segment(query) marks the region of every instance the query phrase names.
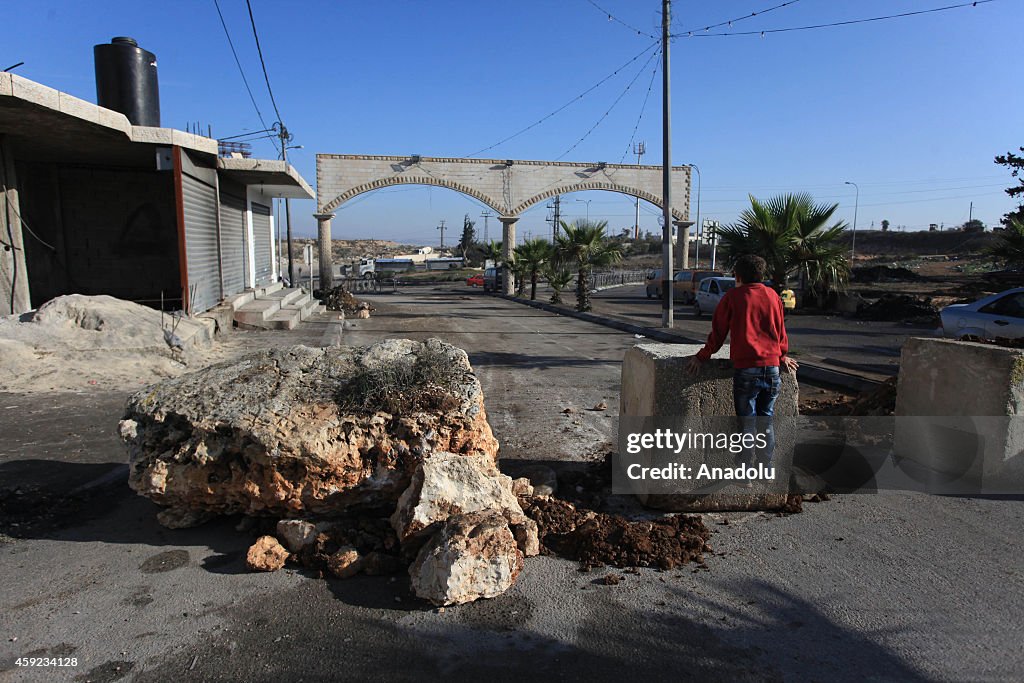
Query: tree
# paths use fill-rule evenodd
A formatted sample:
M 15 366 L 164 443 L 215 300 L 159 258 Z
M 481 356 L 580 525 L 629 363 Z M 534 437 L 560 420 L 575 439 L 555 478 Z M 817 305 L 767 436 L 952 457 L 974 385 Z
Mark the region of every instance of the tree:
M 1005 189 L 1006 194 L 1015 198 L 1019 196 L 1024 199 L 1024 157 L 1009 151 L 1006 155 L 999 155 L 995 157 L 995 163 L 1008 167 L 1011 171 L 1011 176 L 1019 180 L 1018 185 Z M 1005 214 L 1001 222 L 1009 229 L 1011 220 L 1024 221 L 1024 200 L 1015 210 Z M 1020 152 L 1024 152 L 1024 147 L 1019 147 Z
M 476 238 L 474 226 L 475 226 L 475 222 L 471 220 L 468 214 L 465 214 L 464 219 L 464 223 L 462 235 L 460 240 L 458 246 L 462 253 L 464 259 L 465 259 L 469 250 L 474 243 Z
M 619 246 L 607 243 L 605 232 L 607 221 L 593 222 L 586 220 L 580 220 L 571 224 L 561 221 L 562 234 L 557 236 L 555 244 L 555 258 L 561 263 L 574 268 L 577 275 L 576 291 L 578 311 L 591 311 L 589 283 L 589 276 L 594 267 L 604 266 L 621 261 L 622 255 Z
M 989 255 L 1003 262 L 1008 268 L 1024 268 L 1024 220 L 1010 217 L 1006 223 L 1006 229 L 995 233 L 997 235 L 996 242 L 987 249 Z
M 544 268 L 551 259 L 553 253 L 552 244 L 541 238 L 527 239 L 514 249 L 516 263 L 519 265 L 521 275 L 530 277 L 531 292 L 530 299 L 536 300 L 536 290 L 538 278 Z
M 552 261 L 544 267 L 543 274 L 553 292 L 549 301 L 553 304 L 562 304 L 561 293 L 571 282 L 573 278 L 573 273 L 563 265 Z
M 889 229 L 890 223 L 888 220 L 882 220 L 881 223 L 881 230 L 886 233 Z
M 729 266 L 744 254 L 755 254 L 767 260 L 769 276 L 778 292 L 783 289 L 791 275 L 799 275 L 804 294 L 815 299 L 820 305 L 829 294 L 842 289 L 849 275 L 850 267 L 840 238 L 847 225 L 842 220 L 828 225 L 839 204 L 814 204 L 811 196 L 805 193 L 778 195 L 763 203 L 750 194 L 751 207 L 743 211 L 736 222 L 719 229 L 720 245 L 724 260 Z
M 497 267 L 503 261 L 503 243 L 491 240 L 491 241 L 484 245 L 482 250 L 484 259 L 487 260 L 492 260 Z
M 981 220 L 977 219 L 971 219 L 963 224 L 962 228 L 966 232 L 980 232 L 984 231 L 985 225 Z

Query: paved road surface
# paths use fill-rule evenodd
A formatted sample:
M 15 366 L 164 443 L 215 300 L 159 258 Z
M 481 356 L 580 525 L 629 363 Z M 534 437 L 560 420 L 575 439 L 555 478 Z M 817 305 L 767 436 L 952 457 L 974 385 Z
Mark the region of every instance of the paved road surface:
M 250 539 L 226 519 L 192 530 L 169 531 L 155 524 L 155 507 L 117 483 L 60 507 L 44 522 L 2 520 L 10 537 L 0 545 L 0 681 L 258 681 L 571 680 L 710 681 L 1017 680 L 1024 678 L 1021 501 L 934 497 L 915 494 L 840 496 L 787 518 L 760 514 L 709 515 L 716 555 L 708 559 L 709 571 L 641 571 L 614 587 L 594 583 L 606 570 L 581 574 L 570 561 L 532 558 L 515 588 L 497 599 L 438 612 L 409 597 L 407 580 L 361 577 L 347 581 L 321 580 L 290 570 L 269 574 L 246 574 L 242 556 Z M 586 407 L 604 399 L 615 414 L 620 359 L 632 336 L 491 297 L 425 291 L 374 298 L 376 317 L 346 323 L 343 343 L 360 343 L 388 336 L 439 337 L 466 346 L 481 376 L 488 411 L 506 458 L 586 458 L 611 438 L 614 420 L 601 412 L 559 413 L 561 406 Z M 125 456 L 113 432 L 123 397 L 115 394 L 0 395 L 0 486 L 6 493 L 34 460 L 47 461 L 57 491 L 94 477 L 96 465 L 119 463 Z M 330 339 L 329 316 L 295 333 L 236 336 L 237 346 Z M 16 656 L 78 656 L 77 668 L 25 670 L 13 666 Z M 34 405 L 32 425 L 15 425 L 4 411 L 11 405 Z

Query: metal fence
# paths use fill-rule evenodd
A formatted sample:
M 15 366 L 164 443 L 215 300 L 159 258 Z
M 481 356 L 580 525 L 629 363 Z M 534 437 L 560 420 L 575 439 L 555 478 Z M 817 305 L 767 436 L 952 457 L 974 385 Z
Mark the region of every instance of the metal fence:
M 632 284 L 643 284 L 649 271 L 643 270 L 623 270 L 619 271 L 597 272 L 591 274 L 590 290 L 594 290 L 617 286 Z

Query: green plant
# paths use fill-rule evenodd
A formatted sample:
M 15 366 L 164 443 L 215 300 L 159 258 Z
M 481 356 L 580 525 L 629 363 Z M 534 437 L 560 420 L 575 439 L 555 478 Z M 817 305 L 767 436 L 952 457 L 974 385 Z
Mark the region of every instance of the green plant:
M 358 359 L 353 375 L 338 394 L 338 402 L 343 408 L 355 412 L 383 412 L 395 415 L 407 415 L 415 412 L 451 410 L 458 405 L 457 393 L 460 382 L 464 381 L 463 370 L 442 353 L 425 348 L 413 362 L 403 357 L 387 364 L 367 366 Z
M 606 266 L 620 261 L 622 257 L 621 249 L 616 245 L 608 243 L 605 233 L 607 221 L 594 222 L 584 220 L 571 223 L 561 222 L 562 234 L 557 236 L 555 244 L 555 259 L 561 263 L 574 268 L 577 275 L 576 295 L 578 311 L 591 311 L 589 283 L 590 273 L 595 266 Z
M 1024 267 L 1024 220 L 1011 217 L 1006 220 L 1005 229 L 995 233 L 996 237 L 995 243 L 989 246 L 986 251 L 988 255 L 1002 262 L 1009 268 Z
M 524 278 L 529 276 L 531 288 L 530 299 L 535 301 L 538 278 L 541 272 L 551 259 L 553 254 L 552 244 L 541 238 L 533 238 L 525 241 L 514 249 L 516 263 L 519 269 L 517 273 L 517 280 L 520 276 Z
M 561 293 L 572 281 L 573 277 L 573 273 L 565 267 L 550 261 L 545 267 L 543 274 L 553 292 L 549 301 L 553 304 L 561 305 L 563 302 L 561 298 Z

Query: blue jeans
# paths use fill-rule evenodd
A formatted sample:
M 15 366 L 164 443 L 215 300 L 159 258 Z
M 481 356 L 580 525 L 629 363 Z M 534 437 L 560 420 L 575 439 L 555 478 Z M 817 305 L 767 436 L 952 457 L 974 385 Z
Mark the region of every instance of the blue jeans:
M 746 464 L 767 463 L 771 461 L 774 452 L 775 440 L 772 418 L 775 404 L 780 392 L 781 383 L 780 370 L 778 366 L 736 369 L 733 380 L 734 404 L 741 432 L 755 436 L 759 433 L 765 434 L 767 443 L 766 448 L 745 449 L 742 455 Z

